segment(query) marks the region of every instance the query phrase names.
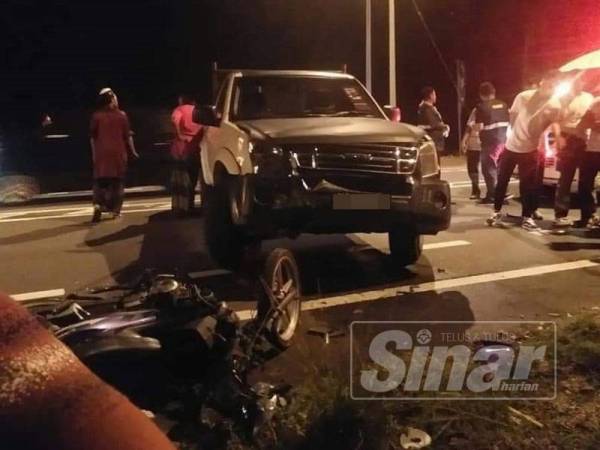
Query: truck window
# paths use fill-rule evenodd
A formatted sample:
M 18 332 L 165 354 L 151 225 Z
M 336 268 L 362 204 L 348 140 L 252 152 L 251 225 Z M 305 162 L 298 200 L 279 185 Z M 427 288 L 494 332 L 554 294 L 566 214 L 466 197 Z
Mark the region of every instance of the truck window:
M 230 116 L 234 120 L 250 120 L 274 118 L 340 117 L 349 116 L 383 118 L 380 111 L 366 92 L 355 80 L 334 78 L 314 77 L 270 76 L 272 77 L 242 77 L 235 80 Z

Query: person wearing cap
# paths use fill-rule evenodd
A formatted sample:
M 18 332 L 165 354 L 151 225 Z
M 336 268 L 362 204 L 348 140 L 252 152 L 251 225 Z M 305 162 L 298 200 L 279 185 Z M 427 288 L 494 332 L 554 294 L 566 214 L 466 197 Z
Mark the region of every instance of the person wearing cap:
M 475 120 L 479 129 L 479 135 L 481 143 L 481 167 L 482 173 L 486 186 L 486 195 L 480 202 L 484 204 L 492 204 L 494 200 L 498 174 L 497 163 L 499 156 L 503 149 L 506 141 L 507 129 L 509 125 L 509 111 L 506 103 L 496 98 L 496 90 L 493 84 L 489 82 L 483 82 L 479 89 L 480 101 L 476 107 L 476 115 Z
M 437 94 L 434 88 L 430 86 L 422 88 L 421 95 L 422 100 L 418 108 L 418 126 L 427 132 L 434 142 L 439 157 L 445 152 L 445 140 L 448 136 L 450 131 L 449 125 L 445 124 L 440 113 L 435 105 L 437 102 Z
M 92 153 L 94 185 L 93 194 L 93 222 L 99 222 L 103 212 L 107 212 L 114 218 L 120 216 L 124 193 L 124 182 L 129 154 L 135 158 L 139 158 L 134 145 L 128 117 L 119 107 L 117 96 L 110 88 L 104 88 L 99 92 L 98 103 L 98 108 L 92 115 L 90 126 L 90 142 Z
M 479 186 L 479 171 L 481 144 L 479 133 L 479 129 L 476 125 L 476 109 L 474 108 L 471 112 L 467 121 L 465 132 L 461 145 L 461 149 L 462 153 L 466 154 L 468 174 L 472 185 L 470 200 L 476 200 L 480 199 L 481 194 Z
M 558 152 L 557 169 L 560 173 L 556 190 L 554 207 L 555 219 L 552 225 L 556 228 L 569 228 L 572 224 L 568 217 L 570 207 L 571 189 L 575 174 L 580 164 L 580 160 L 586 149 L 586 136 L 584 130 L 578 126 L 584 115 L 588 111 L 594 100 L 593 96 L 589 93 L 584 91 L 581 79 L 578 75 L 569 86 L 569 81 L 563 81 L 562 86 L 566 89 L 570 89 L 563 98 L 563 113 L 561 121 L 559 122 L 560 138 L 556 140 Z
M 202 126 L 193 121 L 194 102 L 188 95 L 180 95 L 178 99 L 178 105 L 172 113 L 171 119 L 175 132 L 175 136 L 171 146 L 171 155 L 173 159 L 173 166 L 171 180 L 172 210 L 175 214 L 182 215 L 193 211 L 197 183 L 200 169 L 200 154 L 198 145 L 202 135 Z

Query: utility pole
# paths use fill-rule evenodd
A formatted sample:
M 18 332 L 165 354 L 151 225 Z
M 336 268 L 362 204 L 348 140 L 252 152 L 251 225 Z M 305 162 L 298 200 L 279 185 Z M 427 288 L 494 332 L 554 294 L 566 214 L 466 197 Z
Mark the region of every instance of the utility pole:
M 397 106 L 396 83 L 396 47 L 395 16 L 395 0 L 389 0 L 389 106 Z
M 366 86 L 368 91 L 372 93 L 372 0 L 366 0 L 366 40 L 365 38 L 366 46 Z

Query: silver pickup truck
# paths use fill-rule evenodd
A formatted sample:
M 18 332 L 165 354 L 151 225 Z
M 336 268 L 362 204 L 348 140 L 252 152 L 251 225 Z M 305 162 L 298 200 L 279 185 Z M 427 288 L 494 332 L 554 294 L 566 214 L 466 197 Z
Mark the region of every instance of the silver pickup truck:
M 222 82 L 215 105 L 197 107 L 194 113 L 195 121 L 207 127 L 201 142 L 202 180 L 204 192 L 205 226 L 206 240 L 213 257 L 224 266 L 233 267 L 239 262 L 245 246 L 276 236 L 296 236 L 301 233 L 388 232 L 392 258 L 400 265 L 410 265 L 421 255 L 423 234 L 434 234 L 449 227 L 450 219 L 450 191 L 448 183 L 440 179 L 440 167 L 434 145 L 421 129 L 391 121 L 365 88 L 352 76 L 340 73 L 300 71 L 232 71 Z

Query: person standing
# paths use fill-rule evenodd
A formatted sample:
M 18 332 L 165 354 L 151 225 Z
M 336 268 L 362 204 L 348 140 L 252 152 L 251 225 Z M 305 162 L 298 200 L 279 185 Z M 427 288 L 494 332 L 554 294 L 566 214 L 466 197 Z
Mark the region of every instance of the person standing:
M 178 106 L 172 111 L 171 120 L 175 130 L 175 136 L 171 146 L 171 154 L 173 161 L 173 166 L 171 180 L 172 211 L 180 216 L 193 211 L 197 183 L 200 169 L 200 156 L 198 144 L 202 134 L 202 127 L 193 121 L 194 102 L 188 95 L 180 95 L 178 99 Z
M 481 150 L 480 154 L 481 160 L 481 167 L 486 186 L 486 195 L 481 201 L 482 204 L 490 204 L 494 202 L 494 198 L 498 176 L 497 163 L 500 154 L 505 145 L 507 129 L 509 125 L 509 112 L 506 103 L 496 98 L 496 90 L 493 84 L 489 82 L 485 82 L 480 85 L 479 92 L 481 101 L 476 108 L 476 122 L 480 129 Z
M 525 88 L 524 90 L 517 94 L 509 111 L 509 116 L 510 126 L 506 133 L 508 134 L 511 127 L 513 127 L 517 115 L 520 110 L 525 107 L 536 91 L 540 87 L 539 83 L 530 82 Z M 535 209 L 532 215 L 533 220 L 543 220 L 543 216 L 538 212 L 539 200 L 543 191 L 543 184 L 546 158 L 545 151 L 545 145 L 543 145 L 544 133 L 540 137 L 540 145 L 538 145 L 538 160 L 537 175 L 536 202 Z
M 445 150 L 445 140 L 448 136 L 450 131 L 449 125 L 445 124 L 440 113 L 435 105 L 437 102 L 437 94 L 434 88 L 430 86 L 422 88 L 421 95 L 422 100 L 418 108 L 418 126 L 427 132 L 434 142 L 438 155 L 438 160 Z
M 572 222 L 568 219 L 568 215 L 570 207 L 571 187 L 582 156 L 586 149 L 586 136 L 581 128 L 577 128 L 579 123 L 594 101 L 594 97 L 589 93 L 583 91 L 581 79 L 577 77 L 573 83 L 571 95 L 566 97 L 563 117 L 559 124 L 560 128 L 556 131 L 561 137 L 556 139 L 558 152 L 557 169 L 560 173 L 555 198 L 555 219 L 552 225 L 556 228 L 565 228 L 571 226 Z
M 479 167 L 480 161 L 481 143 L 479 135 L 479 129 L 476 125 L 476 107 L 471 112 L 468 119 L 461 147 L 462 152 L 466 154 L 468 174 L 472 185 L 470 200 L 477 200 L 480 198 L 481 194 L 479 186 Z
M 544 79 L 539 89 L 525 102 L 513 111 L 514 115 L 514 122 L 506 143 L 504 151 L 500 154 L 498 181 L 496 188 L 493 213 L 486 221 L 487 225 L 503 228 L 505 227 L 501 211 L 510 178 L 516 166 L 518 166 L 519 174 L 519 183 L 522 205 L 522 226 L 525 230 L 532 231 L 540 229 L 532 217 L 537 206 L 538 177 L 537 172 L 538 164 L 538 145 L 541 134 L 551 125 L 560 119 L 561 105 L 559 101 L 552 96 L 557 76 L 553 75 Z
M 118 98 L 110 88 L 104 88 L 99 92 L 98 105 L 97 111 L 92 115 L 90 127 L 90 142 L 92 153 L 94 184 L 93 193 L 93 222 L 100 221 L 102 212 L 109 212 L 113 218 L 120 217 L 124 193 L 124 178 L 126 173 L 129 153 L 135 158 L 139 157 L 134 145 L 129 121 L 125 112 L 119 109 Z
M 596 213 L 596 205 L 594 196 L 595 180 L 597 175 L 600 171 L 600 98 L 596 98 L 589 110 L 585 114 L 577 128 L 579 135 L 586 135 L 589 131 L 589 139 L 586 147 L 581 156 L 579 171 L 578 193 L 581 205 L 581 218 L 580 223 L 582 227 L 586 227 L 593 229 L 600 227 L 600 218 Z

